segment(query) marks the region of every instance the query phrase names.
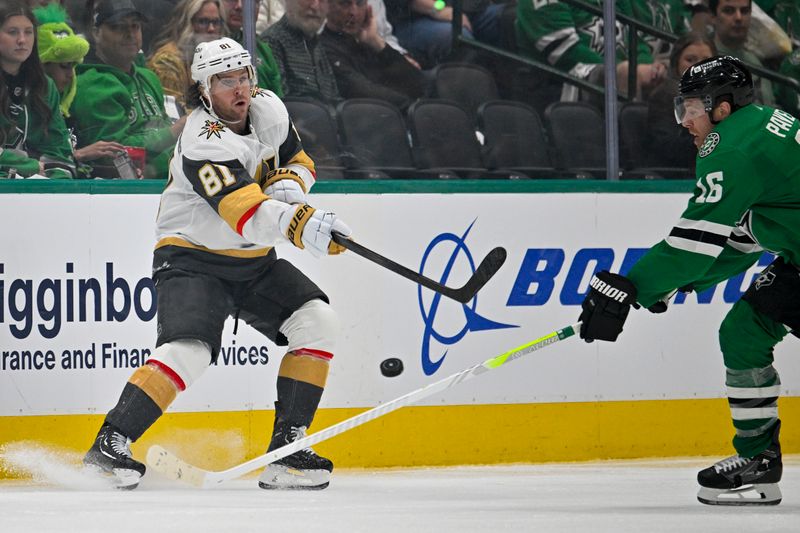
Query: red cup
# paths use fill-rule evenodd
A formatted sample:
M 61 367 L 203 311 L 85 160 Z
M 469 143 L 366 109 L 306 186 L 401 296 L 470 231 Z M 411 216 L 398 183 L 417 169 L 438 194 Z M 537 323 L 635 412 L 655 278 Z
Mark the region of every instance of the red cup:
M 129 156 L 134 167 L 139 171 L 141 177 L 144 173 L 146 162 L 146 153 L 145 149 L 141 147 L 137 147 L 125 146 L 125 149 Z

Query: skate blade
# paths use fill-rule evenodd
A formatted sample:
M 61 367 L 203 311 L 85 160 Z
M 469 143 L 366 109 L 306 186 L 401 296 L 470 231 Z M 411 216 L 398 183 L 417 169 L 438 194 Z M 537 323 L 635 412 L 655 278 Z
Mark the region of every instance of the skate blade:
M 108 481 L 112 488 L 123 490 L 132 490 L 138 487 L 141 476 L 138 471 L 127 469 L 114 469 L 111 473 L 96 465 L 88 465 L 84 465 L 84 470 L 95 476 Z
M 753 485 L 748 485 L 735 489 L 717 489 L 701 487 L 697 495 L 697 499 L 702 503 L 709 505 L 738 506 L 755 506 L 778 505 L 782 499 L 782 494 L 777 484 L 755 484 Z
M 268 490 L 321 490 L 328 487 L 330 480 L 330 472 L 326 470 L 300 470 L 281 465 L 269 464 L 259 477 L 259 487 Z

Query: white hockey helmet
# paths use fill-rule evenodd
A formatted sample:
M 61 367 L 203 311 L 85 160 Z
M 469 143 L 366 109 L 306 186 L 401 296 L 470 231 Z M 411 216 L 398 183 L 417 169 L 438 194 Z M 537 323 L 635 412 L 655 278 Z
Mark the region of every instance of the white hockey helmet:
M 194 81 L 200 83 L 207 91 L 210 87 L 210 80 L 213 75 L 243 68 L 247 68 L 250 78 L 255 79 L 250 53 L 237 42 L 230 38 L 224 37 L 219 39 L 198 44 L 195 50 L 191 68 L 191 76 Z

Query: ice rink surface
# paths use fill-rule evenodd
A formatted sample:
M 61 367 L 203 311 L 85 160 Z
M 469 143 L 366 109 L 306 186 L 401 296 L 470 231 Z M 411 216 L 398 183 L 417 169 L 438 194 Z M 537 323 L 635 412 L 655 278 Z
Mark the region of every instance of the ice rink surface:
M 189 488 L 153 475 L 146 476 L 138 489 L 130 492 L 110 490 L 77 482 L 72 474 L 62 472 L 57 482 L 0 481 L 0 532 L 170 533 L 285 532 L 479 532 L 672 533 L 800 532 L 800 456 L 784 457 L 783 503 L 769 507 L 711 507 L 696 502 L 696 471 L 714 461 L 701 458 L 670 460 L 596 462 L 592 463 L 383 470 L 354 470 L 335 472 L 329 489 L 317 492 L 277 492 L 260 490 L 253 476 L 206 490 Z

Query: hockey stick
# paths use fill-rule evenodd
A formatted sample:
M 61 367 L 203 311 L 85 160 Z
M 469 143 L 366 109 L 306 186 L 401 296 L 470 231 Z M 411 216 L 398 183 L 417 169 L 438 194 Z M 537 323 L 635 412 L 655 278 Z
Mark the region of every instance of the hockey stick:
M 503 264 L 506 258 L 506 250 L 501 247 L 494 248 L 482 261 L 465 285 L 459 288 L 451 288 L 441 284 L 389 259 L 358 243 L 337 233 L 333 233 L 332 238 L 336 243 L 361 256 L 410 280 L 461 303 L 468 303 L 499 269 Z
M 155 445 L 149 448 L 146 459 L 149 466 L 156 471 L 171 479 L 179 480 L 200 488 L 209 488 L 239 477 L 294 453 L 361 425 L 427 397 L 494 369 L 539 349 L 573 336 L 578 333 L 581 323 L 577 323 L 551 333 L 430 384 L 329 427 L 229 469 L 221 471 L 208 471 L 187 463 L 161 446 Z

